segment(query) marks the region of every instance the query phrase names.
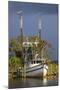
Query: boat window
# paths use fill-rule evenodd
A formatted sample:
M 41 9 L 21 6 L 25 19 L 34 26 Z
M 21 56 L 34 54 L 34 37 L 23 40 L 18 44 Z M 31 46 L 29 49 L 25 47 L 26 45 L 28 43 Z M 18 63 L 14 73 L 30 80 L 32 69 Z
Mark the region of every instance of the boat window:
M 38 63 L 38 61 L 35 62 Z
M 42 61 L 37 61 L 37 63 L 40 63 Z
M 35 60 L 34 63 L 35 65 Z

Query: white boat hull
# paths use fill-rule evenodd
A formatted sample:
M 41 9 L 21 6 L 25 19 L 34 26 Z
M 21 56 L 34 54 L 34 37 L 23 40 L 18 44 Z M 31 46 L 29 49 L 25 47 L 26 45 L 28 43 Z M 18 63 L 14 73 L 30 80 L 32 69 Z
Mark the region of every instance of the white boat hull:
M 31 67 L 26 69 L 26 77 L 43 77 L 47 75 L 48 67 L 47 65 L 36 65 L 38 66 Z

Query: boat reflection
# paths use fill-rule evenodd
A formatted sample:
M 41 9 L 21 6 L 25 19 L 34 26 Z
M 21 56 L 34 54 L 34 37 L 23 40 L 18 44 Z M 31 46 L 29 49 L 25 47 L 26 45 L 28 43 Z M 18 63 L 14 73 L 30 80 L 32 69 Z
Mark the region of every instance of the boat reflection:
M 44 86 L 47 85 L 47 78 L 43 78 L 43 84 Z

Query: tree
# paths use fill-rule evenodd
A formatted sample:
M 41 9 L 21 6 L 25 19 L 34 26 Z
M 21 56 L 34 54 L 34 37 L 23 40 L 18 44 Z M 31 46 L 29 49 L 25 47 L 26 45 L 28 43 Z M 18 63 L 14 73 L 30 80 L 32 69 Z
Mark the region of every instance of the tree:
M 11 51 L 15 51 L 22 50 L 21 43 L 19 42 L 19 38 L 14 38 L 16 39 L 11 39 L 9 43 L 9 50 Z
M 9 58 L 9 70 L 11 71 L 12 70 L 13 71 L 17 69 L 18 67 L 22 67 L 22 63 L 20 58 L 15 57 L 17 56 L 12 56 L 10 57 Z
M 37 36 L 29 36 L 28 38 L 29 40 L 28 41 L 33 43 L 34 44 L 32 46 L 28 48 L 28 52 L 27 53 L 28 58 L 34 58 L 35 54 L 38 53 L 39 55 L 40 58 L 41 56 L 41 51 L 44 47 L 45 49 L 45 51 L 47 47 L 51 48 L 53 46 L 47 42 L 48 41 L 42 40 Z M 25 50 L 22 44 L 22 47 L 21 44 L 21 37 L 19 35 L 18 37 L 10 40 L 9 45 L 10 50 L 15 52 L 17 58 L 18 57 L 19 57 L 21 61 L 22 64 L 24 64 L 24 62 L 25 56 L 24 58 L 25 54 Z M 36 43 L 36 40 L 39 42 L 37 46 L 36 48 L 36 45 L 34 43 L 35 41 Z M 23 40 L 26 41 L 26 37 L 23 37 Z M 47 53 L 48 52 L 46 52 L 45 56 L 46 58 Z M 29 53 L 30 51 L 30 55 Z

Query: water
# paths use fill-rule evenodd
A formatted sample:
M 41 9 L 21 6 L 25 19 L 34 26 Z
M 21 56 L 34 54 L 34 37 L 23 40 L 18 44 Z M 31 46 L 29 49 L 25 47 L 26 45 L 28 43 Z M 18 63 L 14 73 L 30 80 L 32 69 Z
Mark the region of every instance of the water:
M 56 77 L 51 77 L 47 78 L 44 78 L 43 80 L 39 78 L 32 78 L 20 79 L 22 78 L 9 79 L 9 88 L 22 88 L 35 87 L 48 86 L 54 86 L 58 85 L 58 78 Z

